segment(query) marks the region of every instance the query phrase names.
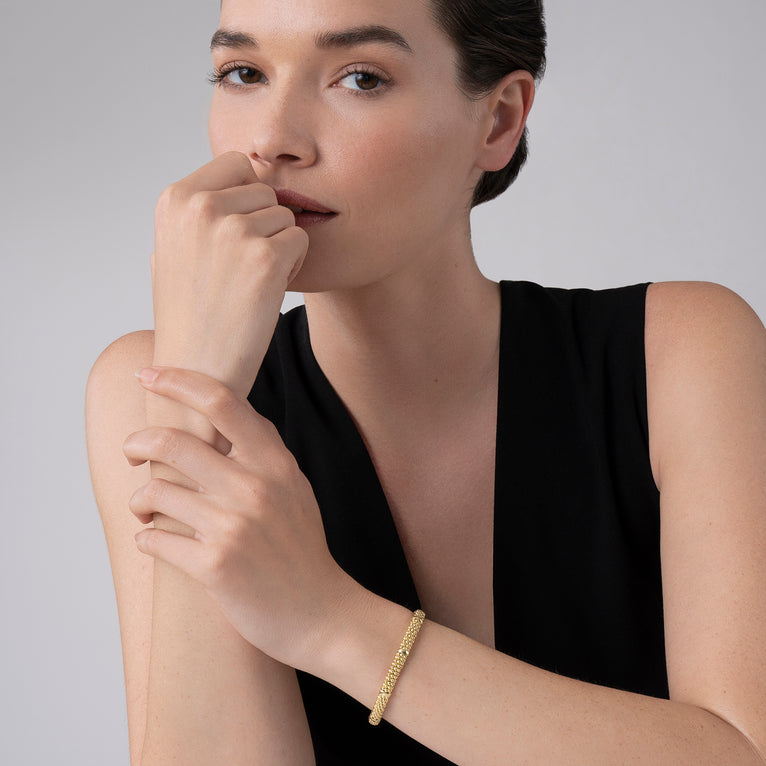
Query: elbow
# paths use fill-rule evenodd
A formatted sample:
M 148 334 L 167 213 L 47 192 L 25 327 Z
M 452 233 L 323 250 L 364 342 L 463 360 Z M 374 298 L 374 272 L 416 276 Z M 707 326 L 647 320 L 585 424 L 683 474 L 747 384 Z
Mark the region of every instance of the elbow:
M 741 763 L 745 766 L 766 766 L 766 748 L 763 743 L 758 741 L 745 726 L 735 724 L 729 717 L 708 708 L 701 708 L 704 712 L 717 719 L 718 725 L 722 724 L 735 742 L 734 752 L 741 754 L 736 762 Z

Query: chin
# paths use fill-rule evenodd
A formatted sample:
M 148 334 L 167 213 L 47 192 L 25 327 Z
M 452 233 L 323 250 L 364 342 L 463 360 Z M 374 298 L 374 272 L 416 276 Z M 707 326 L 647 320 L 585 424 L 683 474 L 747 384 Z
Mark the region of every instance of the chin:
M 347 251 L 334 250 L 330 253 L 309 246 L 303 265 L 298 273 L 288 286 L 288 292 L 315 293 L 350 290 L 365 286 L 374 280 L 368 269 L 360 269 L 360 261 Z
M 327 292 L 350 287 L 338 272 L 340 269 L 334 268 L 323 259 L 319 258 L 309 249 L 301 269 L 288 286 L 288 292 L 309 293 Z

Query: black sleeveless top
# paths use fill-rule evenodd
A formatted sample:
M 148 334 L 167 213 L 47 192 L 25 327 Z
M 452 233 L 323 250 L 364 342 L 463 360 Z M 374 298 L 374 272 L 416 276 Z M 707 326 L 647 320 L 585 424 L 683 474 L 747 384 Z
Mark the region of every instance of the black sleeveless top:
M 597 291 L 552 289 L 525 282 L 503 282 L 495 488 L 493 587 L 496 650 L 545 669 L 591 683 L 667 698 L 659 544 L 659 498 L 649 464 L 644 345 L 645 285 Z M 369 590 L 415 611 L 420 604 L 387 502 L 360 433 L 312 354 L 305 309 L 300 306 L 282 317 L 249 399 L 255 408 L 274 422 L 313 487 L 322 513 L 329 549 L 342 568 Z M 400 763 L 422 766 L 450 763 L 384 721 L 375 728 L 367 723 L 369 709 L 327 683 L 300 671 L 298 675 L 319 766 Z

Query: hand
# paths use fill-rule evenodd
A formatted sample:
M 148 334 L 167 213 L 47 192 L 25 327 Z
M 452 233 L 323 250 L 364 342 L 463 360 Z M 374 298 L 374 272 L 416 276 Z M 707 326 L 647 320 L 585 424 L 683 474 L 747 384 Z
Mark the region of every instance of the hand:
M 155 325 L 155 364 L 193 369 L 215 377 L 241 397 L 247 396 L 272 336 L 286 288 L 301 266 L 308 247 L 308 234 L 296 225 L 294 215 L 289 209 L 278 205 L 274 189 L 260 182 L 247 155 L 228 151 L 185 178 L 167 188 L 160 197 L 155 213 L 155 251 L 152 256 L 152 279 Z
M 274 426 L 218 381 L 194 371 L 150 368 L 141 382 L 147 390 L 181 403 L 204 415 L 232 445 L 227 455 L 184 431 L 165 428 L 148 428 L 128 436 L 123 450 L 132 466 L 151 460 L 173 467 L 192 482 L 192 489 L 156 477 L 137 491 L 130 500 L 131 511 L 145 524 L 157 511 L 192 528 L 193 538 L 158 529 L 145 529 L 135 537 L 140 551 L 174 565 L 202 584 L 235 628 L 246 640 L 278 661 L 308 671 L 315 670 L 334 637 L 346 635 L 350 617 L 370 594 L 338 566 L 327 547 L 321 516 L 311 486 L 284 445 Z

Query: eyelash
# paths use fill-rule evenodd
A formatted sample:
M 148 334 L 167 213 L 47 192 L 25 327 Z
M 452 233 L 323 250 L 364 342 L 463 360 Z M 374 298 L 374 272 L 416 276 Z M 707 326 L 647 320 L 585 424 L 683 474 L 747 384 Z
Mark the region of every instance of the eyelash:
M 336 82 L 339 82 L 350 75 L 365 75 L 373 77 L 380 82 L 377 88 L 366 90 L 362 89 L 358 90 L 348 89 L 355 95 L 369 98 L 378 96 L 392 84 L 392 80 L 373 68 L 360 65 L 351 65 L 345 68 Z M 210 83 L 216 87 L 235 89 L 245 89 L 251 86 L 229 82 L 227 78 L 230 73 L 246 69 L 258 74 L 263 74 L 253 66 L 236 62 L 232 62 L 214 70 L 207 78 Z

